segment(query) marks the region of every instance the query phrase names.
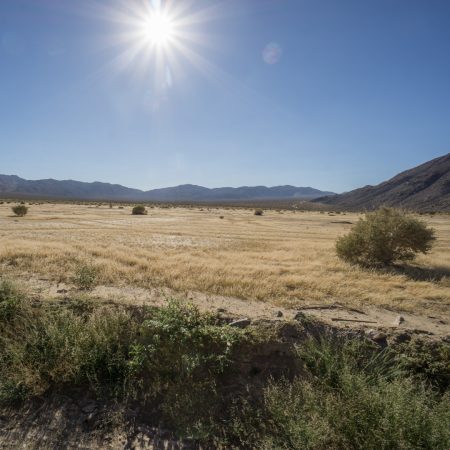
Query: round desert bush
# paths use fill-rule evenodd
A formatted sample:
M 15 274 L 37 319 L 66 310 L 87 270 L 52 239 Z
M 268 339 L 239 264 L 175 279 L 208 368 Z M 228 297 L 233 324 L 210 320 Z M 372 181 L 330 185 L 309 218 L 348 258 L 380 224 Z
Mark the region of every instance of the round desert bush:
M 261 209 L 257 209 L 254 211 L 254 215 L 261 216 L 263 215 L 263 210 Z
M 147 214 L 147 210 L 146 210 L 145 206 L 141 205 L 136 205 L 138 206 L 133 207 L 132 212 L 133 215 L 145 215 Z
M 338 239 L 336 245 L 337 256 L 348 262 L 365 266 L 382 266 L 389 265 L 397 261 L 405 261 L 414 259 L 417 253 L 426 253 L 430 250 L 435 239 L 434 230 L 426 226 L 424 222 L 395 209 L 383 207 L 377 211 L 369 213 L 354 226 L 350 233 Z
M 15 206 L 14 206 L 11 208 L 13 212 L 16 216 L 22 217 L 26 215 L 28 211 L 28 206 L 27 208 L 24 204 L 20 204 Z

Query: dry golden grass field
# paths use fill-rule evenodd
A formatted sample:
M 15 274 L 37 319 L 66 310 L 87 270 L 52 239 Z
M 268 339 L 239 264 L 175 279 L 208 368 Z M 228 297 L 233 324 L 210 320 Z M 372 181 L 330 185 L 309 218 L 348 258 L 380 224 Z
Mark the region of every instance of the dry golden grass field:
M 71 283 L 78 268 L 83 264 L 97 267 L 97 284 L 113 286 L 164 287 L 180 292 L 192 291 L 266 302 L 288 308 L 317 303 L 339 303 L 350 306 L 372 305 L 412 312 L 448 314 L 450 303 L 450 215 L 422 216 L 436 230 L 438 239 L 431 253 L 418 258 L 413 267 L 396 271 L 384 272 L 355 268 L 337 259 L 334 249 L 336 238 L 349 230 L 352 226 L 341 221 L 356 222 L 359 215 L 351 213 L 332 215 L 318 212 L 268 211 L 262 216 L 255 216 L 252 209 L 237 209 L 197 207 L 150 208 L 148 216 L 131 216 L 131 207 L 83 205 L 47 203 L 31 206 L 27 216 L 20 218 L 12 216 L 11 204 L 0 205 L 0 263 L 4 274 L 25 278 L 29 274 L 44 276 L 52 282 Z

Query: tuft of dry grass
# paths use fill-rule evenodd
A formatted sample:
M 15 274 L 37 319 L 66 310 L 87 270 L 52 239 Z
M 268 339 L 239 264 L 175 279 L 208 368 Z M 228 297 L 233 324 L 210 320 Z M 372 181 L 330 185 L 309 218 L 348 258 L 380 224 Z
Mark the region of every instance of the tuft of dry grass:
M 119 286 L 166 287 L 182 292 L 194 291 L 248 299 L 255 299 L 293 308 L 306 303 L 328 303 L 339 302 L 345 305 L 374 305 L 410 311 L 448 311 L 450 304 L 450 215 L 421 216 L 436 230 L 437 240 L 432 253 L 419 257 L 414 265 L 387 271 L 367 270 L 351 266 L 338 260 L 334 247 L 336 239 L 348 231 L 360 215 L 349 213 L 336 217 L 317 212 L 267 211 L 263 217 L 255 217 L 252 209 L 207 209 L 154 207 L 150 216 L 134 217 L 130 215 L 130 208 L 110 209 L 107 204 L 100 206 L 68 204 L 43 204 L 34 206 L 31 214 L 19 221 L 10 216 L 9 205 L 0 205 L 0 262 L 4 271 L 18 274 L 35 273 L 56 281 L 71 282 L 78 267 L 88 262 L 96 267 L 96 283 Z

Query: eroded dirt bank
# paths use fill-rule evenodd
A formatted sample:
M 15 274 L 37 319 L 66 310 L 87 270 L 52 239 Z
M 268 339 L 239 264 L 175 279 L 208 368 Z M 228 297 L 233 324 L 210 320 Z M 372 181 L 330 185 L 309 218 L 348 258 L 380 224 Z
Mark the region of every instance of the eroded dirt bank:
M 45 396 L 21 404 L 0 409 L 0 449 L 24 448 L 29 449 L 182 449 L 217 448 L 214 444 L 201 446 L 195 440 L 181 439 L 174 432 L 156 425 L 150 409 L 136 401 L 124 403 L 105 399 L 82 389 L 68 386 L 48 392 Z M 268 319 L 243 319 L 222 310 L 219 315 L 222 326 L 242 328 L 261 338 L 244 342 L 234 351 L 231 367 L 221 379 L 219 388 L 225 397 L 240 396 L 244 391 L 251 392 L 250 398 L 257 398 L 269 380 L 292 379 L 303 375 L 303 364 L 295 349 L 312 338 L 317 340 L 324 339 L 340 342 L 365 342 L 369 348 L 389 348 L 396 352 L 402 352 L 417 365 L 417 370 L 429 375 L 436 369 L 428 366 L 428 356 L 433 361 L 433 353 L 450 355 L 450 348 L 445 338 L 437 339 L 436 335 L 410 330 L 395 330 L 389 333 L 383 331 L 347 328 L 308 316 L 308 309 L 299 312 L 289 320 L 284 317 Z M 445 383 L 450 380 L 448 361 L 438 361 L 444 369 L 447 363 L 447 373 L 441 373 Z M 338 307 L 325 310 L 334 315 L 346 313 Z M 427 355 L 422 361 L 416 360 L 419 354 Z M 420 349 L 419 353 L 410 352 L 412 348 Z M 313 307 L 312 311 L 321 311 Z

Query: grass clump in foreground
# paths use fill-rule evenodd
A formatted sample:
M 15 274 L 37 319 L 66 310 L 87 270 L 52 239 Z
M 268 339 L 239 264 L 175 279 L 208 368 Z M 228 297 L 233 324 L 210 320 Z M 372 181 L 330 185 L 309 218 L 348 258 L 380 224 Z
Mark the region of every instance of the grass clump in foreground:
M 271 338 L 252 329 L 242 330 L 221 324 L 212 316 L 202 314 L 194 307 L 175 301 L 160 309 L 127 310 L 120 307 L 95 305 L 85 297 L 65 306 L 50 307 L 32 305 L 11 284 L 0 285 L 0 311 L 8 311 L 0 316 L 0 403 L 7 404 L 59 390 L 67 392 L 70 387 L 84 387 L 100 398 L 113 398 L 120 402 L 138 404 L 154 424 L 172 429 L 179 437 L 192 437 L 204 443 L 229 448 L 291 449 L 360 448 L 374 449 L 409 448 L 445 449 L 450 445 L 449 392 L 433 390 L 423 378 L 415 377 L 395 355 L 350 342 L 310 341 L 299 346 L 291 355 L 302 363 L 302 370 L 295 379 L 267 379 L 265 383 L 254 383 L 251 375 L 237 363 L 243 351 L 251 356 L 253 348 Z
M 329 342 L 311 343 L 298 353 L 305 359 L 307 372 L 305 377 L 298 378 L 291 382 L 274 383 L 265 390 L 263 410 L 265 414 L 264 422 L 268 424 L 261 441 L 261 448 L 274 449 L 302 449 L 306 448 L 323 449 L 386 449 L 409 448 L 446 449 L 450 443 L 450 410 L 448 393 L 441 396 L 434 392 L 422 382 L 409 376 L 401 370 L 398 362 L 378 352 L 367 358 L 361 356 L 361 347 L 349 343 L 339 348 Z
M 96 283 L 97 276 L 98 272 L 97 268 L 91 264 L 82 264 L 76 268 L 75 275 L 73 280 L 78 289 L 83 290 L 89 290 L 93 289 Z

